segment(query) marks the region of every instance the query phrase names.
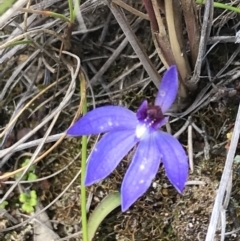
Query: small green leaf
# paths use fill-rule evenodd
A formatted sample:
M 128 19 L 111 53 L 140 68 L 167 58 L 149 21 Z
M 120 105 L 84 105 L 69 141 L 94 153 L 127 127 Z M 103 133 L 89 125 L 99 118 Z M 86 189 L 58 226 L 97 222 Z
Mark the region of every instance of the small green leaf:
M 37 205 L 37 199 L 32 199 L 30 200 L 30 204 L 33 208 L 34 207 Z
M 27 202 L 29 198 L 27 194 L 25 193 L 21 193 L 19 197 L 19 201 L 22 203 L 23 203 Z
M 30 160 L 29 158 L 26 158 L 22 164 L 21 166 L 23 167 L 27 166 Z
M 116 208 L 121 205 L 121 202 L 120 193 L 116 192 L 118 193 L 111 193 L 102 200 L 95 209 L 90 216 L 88 222 L 88 233 L 89 241 L 91 241 L 93 238 L 97 229 L 106 216 Z
M 4 202 L 0 204 L 0 208 L 4 209 L 8 204 L 8 202 L 6 201 L 2 201 Z
M 30 172 L 28 176 L 28 181 L 32 181 L 37 180 L 38 177 L 37 176 L 35 173 Z
M 30 213 L 34 212 L 34 208 L 30 205 L 26 203 L 25 202 L 22 206 L 22 210 L 28 213 Z
M 35 190 L 31 190 L 30 193 L 31 200 L 32 199 L 37 199 L 37 195 Z

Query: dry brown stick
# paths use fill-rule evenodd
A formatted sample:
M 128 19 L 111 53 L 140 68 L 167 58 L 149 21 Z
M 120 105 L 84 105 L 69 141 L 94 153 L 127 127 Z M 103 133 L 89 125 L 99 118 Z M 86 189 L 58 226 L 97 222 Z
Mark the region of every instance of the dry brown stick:
M 137 55 L 143 65 L 144 68 L 152 80 L 154 84 L 155 84 L 157 88 L 159 85 L 160 76 L 150 60 L 140 43 L 137 38 L 126 19 L 117 5 L 113 3 L 109 3 L 108 5 L 110 9 L 115 17 L 118 23 L 125 34 L 129 42 Z
M 207 0 L 205 6 L 205 10 L 203 19 L 203 23 L 201 33 L 200 41 L 199 46 L 198 55 L 195 66 L 193 75 L 189 83 L 192 87 L 193 88 L 197 85 L 200 76 L 202 64 L 203 62 L 203 58 L 205 54 L 206 48 L 212 25 L 213 13 L 213 0 Z
M 237 116 L 235 122 L 235 124 L 230 145 L 227 155 L 226 161 L 221 179 L 215 200 L 209 225 L 208 230 L 205 241 L 213 241 L 215 236 L 217 226 L 221 209 L 223 204 L 225 194 L 228 183 L 231 176 L 233 162 L 238 143 L 240 132 L 240 104 L 239 106 Z
M 141 12 L 122 1 L 120 0 L 112 0 L 112 2 L 118 5 L 124 9 L 139 17 L 140 17 L 149 21 L 150 20 L 148 15 Z
M 165 2 L 165 7 L 167 24 L 168 28 L 169 38 L 174 57 L 178 67 L 183 82 L 190 73 L 190 68 L 187 57 L 185 47 L 183 42 L 182 27 L 182 20 L 181 22 L 182 12 L 178 9 L 180 9 L 180 4 L 176 1 L 173 2 L 173 0 L 169 0 Z
M 158 26 L 156 31 L 154 26 L 153 30 L 153 40 L 155 37 L 159 47 L 159 48 L 156 47 L 158 54 L 159 52 L 161 53 L 159 56 L 159 57 L 165 66 L 166 68 L 176 63 L 174 57 L 170 44 L 169 37 L 168 37 L 165 25 L 164 25 L 162 17 L 159 11 L 159 8 L 157 0 L 155 0 L 149 1 L 147 0 L 143 2 L 147 4 L 146 5 L 152 4 L 153 12 L 154 13 L 149 12 L 149 14 L 154 14 Z M 151 25 L 152 26 L 153 28 L 153 25 Z
M 102 66 L 98 71 L 92 78 L 90 81 L 91 84 L 95 84 L 108 69 L 112 63 L 116 59 L 126 46 L 127 46 L 128 42 L 127 38 L 125 38 L 113 53 L 108 59 Z
M 195 172 L 194 171 L 193 155 L 193 144 L 192 131 L 192 127 L 191 123 L 188 127 L 188 151 L 189 161 L 189 165 L 191 173 Z
M 147 11 L 150 21 L 152 30 L 154 31 L 152 32 L 158 32 L 159 30 L 159 28 L 155 12 L 154 11 L 153 5 L 151 1 L 147 0 L 143 0 L 143 2 Z
M 27 23 L 28 15 L 27 11 L 24 15 L 24 22 L 23 20 L 24 24 L 24 32 L 28 31 L 27 30 Z M 28 10 L 30 8 L 32 0 L 29 0 L 26 7 Z
M 192 67 L 194 67 L 197 59 L 199 46 L 200 34 L 200 28 L 197 17 L 196 10 L 196 5 L 195 0 L 181 0 L 181 3 L 183 11 L 186 27 L 187 32 L 190 46 L 192 63 Z

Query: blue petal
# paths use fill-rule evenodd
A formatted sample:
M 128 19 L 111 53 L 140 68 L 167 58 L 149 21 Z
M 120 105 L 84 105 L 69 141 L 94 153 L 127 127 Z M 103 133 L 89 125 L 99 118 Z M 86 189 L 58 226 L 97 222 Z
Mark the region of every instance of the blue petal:
M 136 114 L 126 108 L 118 106 L 103 106 L 105 107 L 100 107 L 93 110 L 89 112 L 81 118 L 72 126 L 68 129 L 67 134 L 72 136 L 76 136 L 96 134 L 107 132 L 113 130 L 128 129 L 132 129 L 136 127 L 137 121 Z
M 92 152 L 90 156 L 89 161 L 87 165 L 87 169 L 85 181 L 85 185 L 90 185 L 96 182 L 105 178 L 116 168 L 119 163 L 123 158 L 133 147 L 137 143 L 137 139 L 135 137 L 135 130 L 125 130 L 123 131 L 113 131 L 106 134 L 102 138 L 98 143 Z
M 157 172 L 160 164 L 161 155 L 153 135 L 148 135 L 146 139 L 145 137 L 139 144 L 135 154 L 123 180 L 121 188 L 122 210 L 123 212 L 127 210 L 136 200 L 144 194 L 149 187 Z
M 182 146 L 177 139 L 170 135 L 170 134 L 162 132 L 158 132 L 157 134 L 156 132 L 156 138 L 159 150 L 161 152 L 162 156 L 162 161 L 168 178 L 173 185 L 177 190 L 180 194 L 183 190 L 188 176 L 188 158 Z
M 176 66 L 171 66 L 165 73 L 162 79 L 157 96 L 155 101 L 155 105 L 157 105 L 161 107 L 163 113 L 165 113 L 171 106 L 176 98 L 178 90 L 178 74 Z

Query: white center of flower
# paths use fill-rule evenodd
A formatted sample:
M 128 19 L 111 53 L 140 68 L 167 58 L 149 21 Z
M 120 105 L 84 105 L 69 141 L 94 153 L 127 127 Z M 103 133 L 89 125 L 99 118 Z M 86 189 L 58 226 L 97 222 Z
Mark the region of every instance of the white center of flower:
M 137 138 L 141 139 L 146 133 L 148 130 L 147 126 L 144 124 L 138 124 L 136 128 L 136 129 L 135 133 Z

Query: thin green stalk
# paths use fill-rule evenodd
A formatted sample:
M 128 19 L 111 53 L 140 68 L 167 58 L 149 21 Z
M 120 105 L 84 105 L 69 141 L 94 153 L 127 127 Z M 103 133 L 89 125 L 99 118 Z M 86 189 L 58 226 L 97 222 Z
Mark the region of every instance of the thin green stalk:
M 81 169 L 81 211 L 82 225 L 83 241 L 88 241 L 88 235 L 87 220 L 86 201 L 86 188 L 84 183 L 85 179 L 86 169 L 87 151 L 87 136 L 82 136 L 82 142 Z M 83 115 L 87 113 L 87 105 L 86 98 L 84 99 L 83 108 Z M 81 94 L 84 90 L 81 89 Z M 82 89 L 82 84 L 81 87 Z
M 76 1 L 72 0 L 68 0 L 69 9 L 70 15 L 70 22 L 74 23 L 72 22 L 74 22 L 76 17 L 76 12 L 78 8 L 79 10 L 79 6 L 81 2 L 81 0 L 74 0 Z M 74 1 L 74 5 L 73 7 L 73 3 Z
M 14 42 L 7 47 L 13 47 L 17 45 L 20 45 L 33 43 L 33 41 L 31 40 L 20 40 L 22 41 L 18 41 Z
M 73 23 L 75 19 L 74 13 L 73 0 L 68 0 L 68 3 L 70 15 L 70 22 L 72 22 Z
M 240 13 L 240 8 L 234 7 L 226 4 L 215 2 L 214 3 L 214 7 L 217 8 L 221 8 L 227 10 L 234 11 L 232 12 Z M 206 0 L 196 0 L 196 3 L 199 4 L 205 4 L 206 2 Z

